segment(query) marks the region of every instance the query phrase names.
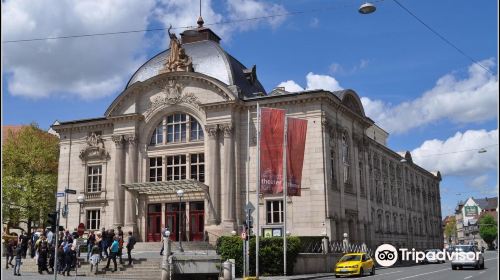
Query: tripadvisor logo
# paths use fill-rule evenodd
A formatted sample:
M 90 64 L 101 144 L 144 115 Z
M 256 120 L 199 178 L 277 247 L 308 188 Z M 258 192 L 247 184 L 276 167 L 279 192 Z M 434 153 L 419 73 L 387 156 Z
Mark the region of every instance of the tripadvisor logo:
M 378 247 L 375 252 L 375 259 L 379 265 L 386 267 L 394 265 L 397 261 L 398 260 L 398 256 L 397 249 L 393 246 L 389 244 L 383 244 L 379 246 Z

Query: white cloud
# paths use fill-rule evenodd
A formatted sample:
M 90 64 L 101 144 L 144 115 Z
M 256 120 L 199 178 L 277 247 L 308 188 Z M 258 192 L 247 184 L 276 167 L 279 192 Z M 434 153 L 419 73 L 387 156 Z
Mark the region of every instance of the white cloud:
M 470 185 L 473 187 L 478 188 L 483 187 L 487 184 L 489 177 L 487 174 L 483 174 L 483 175 L 478 176 L 474 178 L 470 181 Z
M 97 98 L 111 94 L 123 88 L 128 77 L 145 58 L 139 50 L 145 47 L 143 35 L 138 33 L 118 36 L 94 37 L 76 39 L 54 40 L 4 44 L 4 71 L 10 75 L 6 85 L 12 95 L 38 98 L 53 95 L 75 95 L 85 99 Z M 140 1 L 127 0 L 91 1 L 50 0 L 42 1 L 17 0 L 3 2 L 2 17 L 3 40 L 60 36 L 72 34 L 85 34 L 115 31 L 144 29 L 147 25 L 149 13 L 154 4 L 154 0 Z
M 100 36 L 72 39 L 51 40 L 4 44 L 3 56 L 6 85 L 10 94 L 32 98 L 42 98 L 50 96 L 76 96 L 83 99 L 92 99 L 114 94 L 123 89 L 127 81 L 136 69 L 147 60 L 147 51 L 151 44 L 161 44 L 161 50 L 168 47 L 168 36 L 153 34 L 152 38 L 146 39 L 142 33 L 131 33 L 112 36 Z M 199 13 L 199 0 L 109 0 L 105 1 L 95 0 L 76 1 L 68 0 L 51 0 L 41 1 L 19 0 L 8 0 L 2 3 L 2 40 L 10 40 L 61 36 L 147 29 L 149 23 L 156 19 L 166 27 L 171 26 L 178 27 L 195 26 Z M 202 1 L 202 13 L 205 23 L 213 23 L 235 19 L 242 19 L 287 12 L 283 6 L 254 0 L 244 1 L 240 0 L 224 2 L 225 14 L 216 13 L 211 0 Z M 218 35 L 227 40 L 233 32 L 254 28 L 266 24 L 275 29 L 286 17 L 276 17 L 262 20 L 235 24 L 214 25 L 210 26 Z M 177 33 L 183 31 L 177 29 L 173 31 Z
M 434 171 L 439 170 L 443 176 L 457 175 L 464 176 L 480 176 L 476 181 L 477 185 L 487 179 L 480 177 L 489 171 L 496 170 L 498 165 L 498 129 L 489 131 L 483 130 L 468 130 L 463 133 L 458 132 L 453 136 L 443 141 L 437 139 L 425 141 L 421 146 L 411 151 L 412 157 L 414 162 L 419 165 L 430 171 Z M 478 148 L 486 147 L 487 153 L 478 153 Z
M 339 63 L 334 62 L 329 66 L 329 70 L 332 74 L 347 75 L 351 75 L 367 67 L 368 66 L 370 61 L 366 59 L 361 59 L 358 64 L 355 65 L 351 67 L 345 67 Z
M 379 126 L 392 133 L 403 133 L 414 128 L 430 124 L 440 120 L 449 120 L 455 123 L 476 123 L 496 118 L 498 105 L 498 82 L 495 76 L 490 74 L 475 64 L 468 68 L 468 76 L 462 79 L 457 78 L 454 74 L 445 75 L 437 81 L 435 86 L 420 97 L 410 101 L 395 105 L 378 100 L 372 100 L 366 97 L 361 98 L 366 114 L 377 122 Z M 490 68 L 493 68 L 494 63 L 491 59 L 480 62 Z
M 340 85 L 338 81 L 333 77 L 328 75 L 324 75 L 316 74 L 309 72 L 306 76 L 306 81 L 307 85 L 306 90 L 325 89 L 323 90 L 334 91 L 341 90 L 343 89 Z M 285 87 L 285 91 L 295 92 L 304 90 L 304 88 L 292 80 L 287 80 L 289 81 L 281 82 L 277 87 Z

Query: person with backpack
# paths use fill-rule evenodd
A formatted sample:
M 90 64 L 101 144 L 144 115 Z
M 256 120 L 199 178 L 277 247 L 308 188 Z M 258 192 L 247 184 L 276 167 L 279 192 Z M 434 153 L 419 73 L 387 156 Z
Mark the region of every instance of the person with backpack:
M 37 245 L 38 251 L 38 262 L 37 260 L 39 274 L 43 274 L 43 271 L 47 271 L 47 273 L 50 273 L 47 268 L 48 254 L 49 247 L 48 242 L 43 234 L 37 242 L 39 244 Z
M 110 247 L 110 252 L 106 267 L 106 269 L 109 269 L 110 261 L 113 260 L 114 266 L 114 270 L 111 272 L 116 272 L 117 270 L 117 266 L 116 257 L 118 253 L 119 249 L 119 244 L 118 237 L 115 237 L 113 242 Z
M 129 235 L 128 238 L 126 247 L 127 249 L 128 260 L 128 264 L 129 266 L 132 265 L 132 260 L 131 253 L 134 248 L 134 246 L 136 243 L 136 239 L 133 235 L 132 231 L 129 231 L 128 234 Z
M 22 262 L 23 249 L 21 245 L 20 244 L 16 247 L 15 252 L 15 261 L 14 272 L 14 276 L 21 276 L 20 271 L 20 269 Z

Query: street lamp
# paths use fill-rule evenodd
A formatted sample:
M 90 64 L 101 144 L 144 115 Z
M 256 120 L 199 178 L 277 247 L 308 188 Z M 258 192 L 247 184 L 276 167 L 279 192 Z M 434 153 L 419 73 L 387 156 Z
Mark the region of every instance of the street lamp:
M 85 201 L 85 199 L 84 195 L 80 194 L 77 198 L 77 202 L 79 203 L 79 220 L 78 225 L 80 225 L 81 221 L 81 211 L 82 205 Z
M 182 221 L 181 219 L 182 215 L 181 206 L 182 196 L 184 195 L 184 191 L 181 189 L 179 190 L 177 190 L 177 195 L 179 198 L 179 234 L 179 250 L 180 252 L 184 252 L 183 248 L 182 247 L 182 239 L 181 235 Z
M 366 2 L 365 3 L 361 5 L 358 11 L 362 14 L 370 14 L 376 11 L 376 7 L 372 3 Z

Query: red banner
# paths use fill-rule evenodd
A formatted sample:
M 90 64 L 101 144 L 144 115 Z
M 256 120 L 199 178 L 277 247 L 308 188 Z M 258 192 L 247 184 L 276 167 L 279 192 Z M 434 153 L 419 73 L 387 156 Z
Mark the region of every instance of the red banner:
M 307 120 L 292 118 L 287 118 L 287 196 L 301 196 L 301 184 L 304 156 L 307 127 Z
M 260 134 L 260 193 L 267 194 L 275 194 L 282 193 L 283 189 L 282 181 L 283 177 L 283 156 L 284 130 L 285 110 L 280 109 L 262 108 L 260 120 L 261 125 Z

